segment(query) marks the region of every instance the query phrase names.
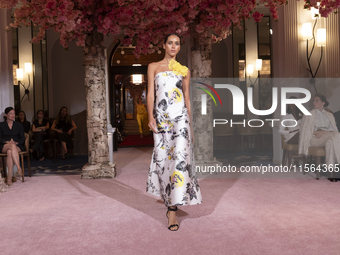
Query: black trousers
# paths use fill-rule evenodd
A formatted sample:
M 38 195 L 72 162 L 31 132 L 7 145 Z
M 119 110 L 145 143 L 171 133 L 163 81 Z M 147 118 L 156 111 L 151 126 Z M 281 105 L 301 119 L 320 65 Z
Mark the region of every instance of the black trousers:
M 38 157 L 41 158 L 44 156 L 44 140 L 48 139 L 48 135 L 44 132 L 35 132 L 33 136 L 34 142 L 32 147 L 33 151 L 37 151 L 38 153 Z
M 74 147 L 72 137 L 66 133 L 58 133 L 58 138 L 61 142 L 65 142 L 68 148 L 72 148 Z

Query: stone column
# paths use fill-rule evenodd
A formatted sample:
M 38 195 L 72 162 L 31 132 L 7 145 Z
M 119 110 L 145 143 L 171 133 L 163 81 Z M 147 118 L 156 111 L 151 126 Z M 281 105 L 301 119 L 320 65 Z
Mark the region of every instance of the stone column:
M 204 86 L 199 84 L 194 84 L 192 91 L 192 119 L 194 135 L 195 139 L 194 144 L 195 165 L 202 169 L 209 166 L 222 166 L 221 162 L 216 161 L 213 155 L 213 103 L 211 98 L 207 96 L 207 108 L 206 115 L 202 115 L 201 110 L 202 92 L 202 90 L 195 88 Z M 212 71 L 211 68 L 211 61 L 212 55 L 211 38 L 201 38 L 192 25 L 190 38 L 191 44 L 191 83 L 198 78 L 205 78 L 210 79 Z M 206 82 L 209 83 L 208 79 Z
M 88 141 L 89 163 L 84 166 L 83 165 L 81 178 L 85 179 L 108 178 L 113 178 L 116 174 L 115 164 L 110 161 L 109 155 L 107 122 L 106 87 L 105 80 L 106 76 L 105 71 L 105 63 L 107 62 L 105 57 L 103 43 L 104 35 L 94 32 L 86 38 L 86 44 L 84 48 L 84 57 L 85 81 L 87 108 L 87 123 Z
M 109 87 L 109 77 L 108 73 L 109 71 L 108 67 L 107 54 L 107 49 L 105 49 L 104 52 L 105 58 L 106 60 L 105 65 L 106 87 L 106 97 L 107 115 L 107 121 L 108 137 L 109 155 L 110 162 L 114 163 L 113 158 L 113 136 L 116 129 L 117 128 L 112 127 L 110 115 L 110 110 Z

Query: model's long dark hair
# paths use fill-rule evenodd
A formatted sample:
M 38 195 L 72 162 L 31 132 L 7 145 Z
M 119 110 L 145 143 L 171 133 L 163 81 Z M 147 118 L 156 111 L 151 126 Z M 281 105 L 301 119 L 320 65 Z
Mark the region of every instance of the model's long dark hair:
M 67 124 L 68 123 L 72 123 L 72 120 L 69 114 L 68 108 L 64 106 L 60 108 L 58 115 L 56 119 L 56 124 L 58 124 L 60 120 L 65 120 Z M 63 109 L 66 109 L 67 110 L 67 114 L 66 115 L 64 119 L 61 115 L 61 113 Z

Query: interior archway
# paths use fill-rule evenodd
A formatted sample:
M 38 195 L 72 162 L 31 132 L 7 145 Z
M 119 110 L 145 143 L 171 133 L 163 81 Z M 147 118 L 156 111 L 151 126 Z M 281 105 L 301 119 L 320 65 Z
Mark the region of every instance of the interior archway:
M 141 55 L 138 59 L 133 55 L 134 46 L 125 46 L 116 44 L 110 53 L 109 64 L 110 97 L 111 122 L 123 136 L 125 135 L 138 135 L 139 133 L 138 124 L 136 119 L 137 113 L 137 100 L 140 96 L 142 98 L 142 102 L 146 105 L 147 86 L 147 67 L 149 63 L 161 61 L 164 57 L 164 51 L 163 49 L 147 55 Z M 143 133 L 150 133 L 146 123 L 147 126 L 143 125 Z M 117 150 L 118 144 L 119 144 L 118 137 L 116 136 L 114 149 Z M 132 78 L 137 75 L 142 79 L 138 82 Z M 147 119 L 144 124 L 149 121 Z

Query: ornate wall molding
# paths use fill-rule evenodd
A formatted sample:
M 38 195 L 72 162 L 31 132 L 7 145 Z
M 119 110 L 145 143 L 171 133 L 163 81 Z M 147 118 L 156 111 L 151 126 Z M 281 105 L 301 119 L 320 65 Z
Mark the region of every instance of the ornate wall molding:
M 326 35 L 325 66 L 326 64 L 326 77 L 340 77 L 340 60 L 339 37 L 339 14 L 335 14 L 333 13 L 329 15 L 329 17 L 325 19 Z
M 298 48 L 299 46 L 298 27 L 297 6 L 298 2 L 294 0 L 289 0 L 287 5 L 284 6 L 284 41 L 285 63 L 285 77 L 299 77 L 299 52 Z

